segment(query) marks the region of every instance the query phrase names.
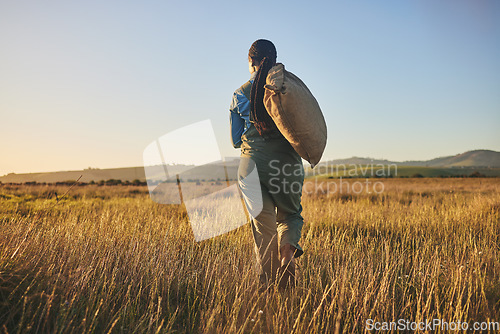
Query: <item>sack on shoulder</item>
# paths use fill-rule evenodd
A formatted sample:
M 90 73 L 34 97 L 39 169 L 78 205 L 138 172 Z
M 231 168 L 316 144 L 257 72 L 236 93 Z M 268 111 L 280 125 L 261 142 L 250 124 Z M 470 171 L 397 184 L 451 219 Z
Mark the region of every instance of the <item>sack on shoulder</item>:
M 287 139 L 298 154 L 310 163 L 312 168 L 318 164 L 325 149 L 327 138 L 327 130 L 326 123 L 318 103 L 305 84 L 296 76 L 293 73 L 286 71 L 283 64 L 279 63 L 271 68 L 266 79 L 264 98 L 264 104 L 269 114 L 282 134 Z

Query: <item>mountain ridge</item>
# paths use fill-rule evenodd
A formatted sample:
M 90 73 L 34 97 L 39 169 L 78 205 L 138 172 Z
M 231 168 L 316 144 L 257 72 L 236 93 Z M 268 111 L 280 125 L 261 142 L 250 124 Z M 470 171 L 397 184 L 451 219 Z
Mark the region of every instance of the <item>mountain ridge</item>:
M 392 161 L 384 159 L 373 159 L 369 158 L 353 157 L 345 159 L 339 159 L 322 162 L 320 165 L 324 165 L 331 164 L 331 165 L 344 164 L 358 165 L 381 164 L 385 165 L 394 164 L 401 166 L 435 167 L 447 168 L 458 167 L 477 167 L 500 168 L 500 152 L 482 149 L 480 150 L 473 150 L 451 156 L 438 157 L 428 160 L 418 160 L 396 161 Z

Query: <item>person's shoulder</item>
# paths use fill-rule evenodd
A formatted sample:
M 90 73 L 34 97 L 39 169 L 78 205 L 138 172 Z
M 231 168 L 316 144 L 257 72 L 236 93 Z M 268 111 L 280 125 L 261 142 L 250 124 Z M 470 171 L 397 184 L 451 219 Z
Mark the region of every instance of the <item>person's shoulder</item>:
M 245 87 L 249 85 L 251 86 L 252 84 L 251 80 L 248 80 L 235 90 L 235 94 L 237 92 L 241 92 Z
M 252 81 L 250 80 L 246 82 L 235 91 L 235 95 L 239 96 L 244 97 L 249 100 L 250 100 L 250 94 L 252 83 Z

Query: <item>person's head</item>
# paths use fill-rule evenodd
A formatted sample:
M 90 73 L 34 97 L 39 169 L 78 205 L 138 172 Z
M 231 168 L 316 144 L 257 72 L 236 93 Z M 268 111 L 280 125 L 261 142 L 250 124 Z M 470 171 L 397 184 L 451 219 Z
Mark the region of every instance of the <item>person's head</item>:
M 276 49 L 274 45 L 271 41 L 263 39 L 259 39 L 253 43 L 248 53 L 249 69 L 251 73 L 258 70 L 263 59 L 266 57 L 273 63 L 277 62 L 276 61 L 277 55 Z
M 264 87 L 269 70 L 276 64 L 277 52 L 275 46 L 270 40 L 260 39 L 254 42 L 250 48 L 248 56 L 250 72 L 257 71 L 251 90 L 251 97 L 250 101 L 251 105 L 251 114 L 256 128 L 261 135 L 272 130 L 274 126 L 274 122 L 267 112 L 263 103 L 264 93 Z

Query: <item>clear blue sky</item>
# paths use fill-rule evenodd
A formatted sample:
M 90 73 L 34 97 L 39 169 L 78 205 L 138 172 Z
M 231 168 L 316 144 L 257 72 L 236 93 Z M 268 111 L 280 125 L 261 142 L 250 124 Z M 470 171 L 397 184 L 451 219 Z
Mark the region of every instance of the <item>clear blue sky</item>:
M 329 128 L 329 139 L 324 158 L 331 159 L 358 156 L 402 160 L 421 160 L 460 153 L 474 149 L 500 149 L 500 1 L 488 1 L 231 1 L 33 1 L 1 1 L 0 6 L 0 175 L 8 173 L 133 166 L 141 166 L 143 149 L 155 139 L 180 127 L 206 119 L 212 120 L 222 156 L 236 156 L 240 153 L 230 145 L 228 113 L 232 92 L 248 79 L 247 52 L 252 42 L 260 37 L 272 40 L 278 49 L 278 59 L 307 84 L 320 103 Z

